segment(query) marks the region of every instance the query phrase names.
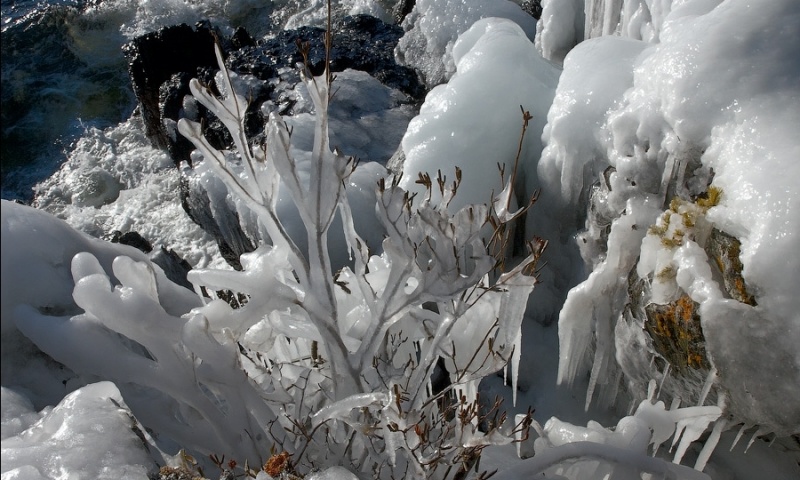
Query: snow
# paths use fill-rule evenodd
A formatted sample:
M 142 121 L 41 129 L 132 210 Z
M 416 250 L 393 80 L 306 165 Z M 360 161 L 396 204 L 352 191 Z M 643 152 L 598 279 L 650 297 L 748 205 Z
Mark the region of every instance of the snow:
M 529 212 L 526 231 L 550 239 L 549 259 L 526 316 L 542 321 L 543 311 L 560 309 L 557 352 L 554 326 L 526 325 L 523 337 L 507 337 L 523 351 L 518 391 L 511 393 L 498 376 L 481 385 L 480 391 L 517 397 L 514 412 L 536 407 L 535 457 L 519 461 L 500 447 L 486 449 L 482 465 L 501 467 L 496 479 L 543 473 L 542 478 L 641 478 L 641 473 L 703 479 L 795 478 L 800 457 L 791 437 L 800 431 L 800 329 L 800 258 L 796 254 L 800 233 L 800 146 L 796 133 L 800 124 L 800 3 L 790 0 L 753 3 L 742 0 L 546 0 L 533 45 L 533 23 L 513 2 L 418 0 L 397 55 L 422 71 L 432 89 L 415 119 L 399 94 L 356 72 L 343 72 L 331 107 L 333 143 L 368 160 L 386 161 L 403 135 L 405 187 L 414 189 L 419 170 L 451 176 L 458 165 L 464 179 L 452 208 L 487 201 L 502 188 L 496 163 L 512 168 L 522 125 L 521 106 L 533 114 L 522 153 L 520 189 L 525 195 L 541 188 L 540 202 Z M 193 292 L 174 285 L 138 250 L 88 237 L 115 230 L 136 230 L 157 245 L 169 246 L 203 270 L 192 274 L 218 286 L 292 283 L 286 260 L 257 251 L 241 260 L 251 274 L 213 271 L 222 264 L 213 242 L 187 219 L 176 198 L 179 175 L 164 154 L 149 148 L 135 117 L 109 130 L 89 130 L 72 149 L 63 168 L 39 187 L 36 209 L 2 201 L 2 479 L 99 478 L 144 478 L 163 464 L 175 464 L 178 445 L 207 449 L 234 442 L 253 419 L 231 416 L 218 444 L 194 445 L 185 439 L 213 438 L 211 425 L 201 422 L 151 438 L 146 427 L 211 411 L 254 411 L 256 389 L 243 378 L 227 378 L 225 368 L 240 359 L 230 338 L 251 326 L 219 300 L 202 302 Z M 670 302 L 684 292 L 698 304 L 711 369 L 679 381 L 655 366 L 652 344 L 640 325 L 625 320 L 629 272 L 650 278 L 649 301 Z M 108 2 L 93 7 L 99 19 L 122 19 L 119 35 L 130 37 L 169 22 L 252 15 L 251 21 L 321 23 L 323 1 L 304 10 L 294 1 L 255 16 L 259 2 Z M 727 297 L 702 245 L 712 226 L 741 240 L 742 277 L 758 304 L 751 306 Z M 374 188 L 383 168 L 372 164 L 350 181 L 355 227 L 374 224 Z M 246 347 L 284 350 L 287 357 L 300 351 L 298 342 L 266 344 L 269 329 L 287 328 L 276 309 L 262 326 L 249 330 L 241 341 Z M 314 118 L 308 111 L 289 119 L 297 159 L 309 159 Z M 191 380 L 195 360 L 175 346 L 180 340 L 205 356 L 195 372 L 210 386 L 236 384 L 241 396 L 225 396 Z M 379 393 L 366 393 L 317 413 L 322 418 L 345 416 L 352 408 L 388 401 Z M 365 310 L 342 302 L 350 310 L 345 338 L 352 351 L 365 331 Z M 35 344 L 81 359 L 94 374 L 77 374 L 43 353 Z M 160 378 L 151 387 L 181 400 L 131 387 L 130 381 L 162 361 Z M 336 1 L 337 8 L 388 16 L 389 2 Z M 319 480 L 353 480 L 354 474 L 338 466 L 306 477 Z M 377 287 L 388 282 L 387 268 L 373 256 L 370 281 Z M 695 200 L 710 184 L 721 192 L 719 203 L 703 208 Z M 303 322 L 282 333 L 309 337 L 319 333 Z M 458 343 L 469 343 L 472 324 L 452 333 Z M 226 314 L 240 322 L 221 330 L 212 322 Z M 297 292 L 283 292 L 261 302 L 273 306 Z M 651 227 L 670 238 L 684 236 L 679 245 L 665 245 Z M 372 247 L 381 243 L 382 233 L 363 233 Z M 195 173 L 211 184 L 210 171 L 200 164 Z M 104 329 L 112 328 L 137 341 L 123 341 Z M 143 319 L 137 325 L 120 321 L 123 317 Z M 286 368 L 286 382 L 300 379 Z M 417 290 L 411 283 L 404 286 L 406 296 Z M 344 239 L 330 242 L 343 251 Z

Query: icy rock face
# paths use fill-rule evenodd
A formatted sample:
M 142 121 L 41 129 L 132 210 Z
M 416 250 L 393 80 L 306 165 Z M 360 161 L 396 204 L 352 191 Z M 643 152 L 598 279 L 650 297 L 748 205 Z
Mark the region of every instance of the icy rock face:
M 144 478 L 155 473 L 157 469 L 155 458 L 151 455 L 151 440 L 129 410 L 116 387 L 111 382 L 100 382 L 82 388 L 65 397 L 61 403 L 38 414 L 31 409 L 29 415 L 42 416 L 36 423 L 13 435 L 6 436 L 5 421 L 4 426 L 2 450 L 2 478 L 17 478 L 36 479 L 59 478 L 69 471 L 69 478 L 84 478 L 132 480 Z M 26 409 L 24 397 L 11 397 L 7 395 L 7 388 L 3 388 L 4 415 L 7 401 L 15 402 L 15 409 Z
M 547 145 L 538 168 L 544 192 L 560 192 L 544 200 L 562 210 L 577 207 L 587 212 L 585 230 L 576 237 L 591 275 L 570 292 L 559 318 L 561 349 L 559 382 L 571 382 L 576 376 L 591 372 L 587 402 L 597 393 L 602 401 L 611 402 L 618 392 L 619 379 L 635 398 L 644 398 L 649 378 L 660 379 L 664 393 L 690 404 L 716 401 L 734 421 L 784 435 L 800 432 L 800 405 L 784 400 L 800 396 L 800 300 L 795 292 L 800 280 L 800 261 L 794 253 L 800 240 L 798 146 L 795 132 L 800 122 L 798 75 L 800 5 L 789 0 L 756 7 L 742 1 L 716 2 L 697 0 L 662 9 L 657 37 L 645 38 L 658 44 L 608 37 L 582 42 L 565 57 L 563 74 L 544 135 Z M 617 64 L 616 83 L 597 88 L 604 65 Z M 578 128 L 570 128 L 566 118 L 588 114 Z M 653 8 L 659 2 L 638 2 Z M 561 232 L 567 238 L 570 226 Z
M 406 31 L 395 50 L 395 54 L 401 64 L 410 66 L 421 72 L 429 88 L 445 82 L 455 73 L 457 61 L 451 56 L 458 36 L 467 31 L 478 19 L 493 17 L 505 18 L 516 22 L 530 39 L 535 37 L 536 20 L 514 3 L 508 0 L 418 0 L 413 10 L 403 21 L 403 27 Z

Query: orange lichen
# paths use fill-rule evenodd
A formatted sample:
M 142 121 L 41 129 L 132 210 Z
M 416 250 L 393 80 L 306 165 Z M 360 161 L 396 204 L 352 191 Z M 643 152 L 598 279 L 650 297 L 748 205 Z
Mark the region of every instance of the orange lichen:
M 697 205 L 706 210 L 714 206 L 718 205 L 721 199 L 722 191 L 719 187 L 709 186 L 708 191 L 697 199 Z
M 283 472 L 287 472 L 291 466 L 289 460 L 291 455 L 288 452 L 284 451 L 270 457 L 263 467 L 263 470 L 272 477 L 279 477 Z
M 698 305 L 687 295 L 683 295 L 675 301 L 665 305 L 651 304 L 645 307 L 647 318 L 645 328 L 653 341 L 654 347 L 678 372 L 688 367 L 693 369 L 708 368 L 708 363 L 704 346 L 705 342 L 697 309 Z

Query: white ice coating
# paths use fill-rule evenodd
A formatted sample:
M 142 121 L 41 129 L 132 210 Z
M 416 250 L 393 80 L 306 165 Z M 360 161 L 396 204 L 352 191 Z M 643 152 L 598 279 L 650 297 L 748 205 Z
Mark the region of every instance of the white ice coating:
M 627 275 L 640 256 L 639 275 L 657 274 L 667 267 L 675 269 L 674 289 L 679 287 L 699 304 L 708 357 L 719 372 L 717 386 L 730 393 L 726 409 L 738 420 L 786 435 L 800 431 L 799 404 L 780 399 L 800 398 L 800 298 L 796 293 L 800 280 L 800 261 L 795 253 L 800 235 L 799 147 L 795 136 L 800 124 L 799 68 L 796 59 L 800 57 L 800 3 L 782 0 L 759 5 L 737 0 L 722 3 L 702 0 L 672 3 L 645 2 L 663 13 L 654 20 L 659 34 L 648 39 L 656 44 L 606 37 L 584 41 L 565 57 L 562 77 L 544 136 L 547 145 L 538 168 L 545 191 L 562 193 L 553 202 L 574 208 L 589 189 L 588 179 L 605 183 L 609 191 L 594 203 L 611 222 L 606 254 L 598 246 L 599 232 L 590 230 L 581 237 L 587 242 L 586 259 L 596 259 L 589 279 L 571 291 L 560 316 L 561 358 L 559 380 L 566 383 L 591 370 L 590 397 L 595 383 L 614 382 L 617 359 L 629 359 L 644 339 L 620 342 L 620 335 L 633 335 L 616 322 L 626 303 Z M 725 297 L 702 247 L 689 237 L 676 249 L 644 234 L 666 208 L 673 193 L 686 199 L 703 191 L 708 181 L 722 192 L 720 203 L 708 210 L 703 220 L 741 241 L 742 275 L 749 291 L 757 297 L 755 308 Z M 617 84 L 603 84 L 607 64 L 618 65 Z M 676 298 L 666 283 L 658 291 L 654 281 L 654 294 L 667 301 Z M 586 347 L 596 341 L 594 369 L 584 362 Z M 571 115 L 587 121 L 583 124 L 568 121 Z M 677 175 L 678 187 L 673 191 L 672 175 Z M 593 67 L 604 75 L 592 76 Z M 623 364 L 623 369 L 639 368 Z
M 72 393 L 56 406 L 38 413 L 27 405 L 14 392 L 3 387 L 4 422 L 2 443 L 3 479 L 41 480 L 64 477 L 65 471 L 69 478 L 89 478 L 101 480 L 136 480 L 144 478 L 157 471 L 154 454 L 157 450 L 153 441 L 130 412 L 119 391 L 112 382 L 100 382 L 82 388 Z M 11 408 L 26 409 L 37 421 L 20 432 L 7 435 L 5 418 L 6 406 Z
M 539 56 L 521 28 L 515 23 L 504 19 L 490 18 L 477 21 L 467 32 L 460 36 L 453 49 L 453 58 L 459 70 L 448 83 L 436 87 L 428 94 L 418 116 L 411 121 L 402 142 L 405 155 L 403 187 L 412 191 L 419 191 L 421 185 L 415 185 L 419 172 L 428 172 L 434 179 L 438 170 L 452 179 L 457 166 L 464 171 L 462 183 L 452 205 L 453 212 L 465 204 L 489 202 L 492 192 L 499 193 L 502 187 L 498 163 L 505 166 L 506 179 L 513 169 L 523 123 L 521 107 L 533 115 L 524 140 L 521 162 L 536 159 L 541 151 L 540 135 L 558 78 L 558 70 Z
M 721 0 L 542 0 L 543 9 L 541 18 L 537 26 L 536 41 L 537 48 L 545 58 L 560 64 L 568 52 L 575 46 L 585 40 L 611 35 L 617 35 L 651 43 L 659 43 L 662 32 L 668 30 L 668 19 L 680 16 L 694 16 L 704 14 L 721 3 Z
M 531 40 L 535 37 L 536 20 L 525 12 L 515 3 L 508 0 L 418 0 L 412 11 L 402 23 L 406 32 L 396 47 L 395 54 L 400 63 L 408 65 L 420 71 L 427 85 L 432 87 L 448 80 L 455 72 L 458 61 L 453 54 L 453 49 L 459 36 L 468 30 L 479 19 L 491 17 L 505 18 L 517 23 Z

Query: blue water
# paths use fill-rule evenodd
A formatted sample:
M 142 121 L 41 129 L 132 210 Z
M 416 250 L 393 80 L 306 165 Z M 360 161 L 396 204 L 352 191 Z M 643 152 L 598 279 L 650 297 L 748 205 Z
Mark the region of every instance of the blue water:
M 70 145 L 89 127 L 104 128 L 128 118 L 136 104 L 128 83 L 125 60 L 118 48 L 116 54 L 100 41 L 93 45 L 84 41 L 90 31 L 98 32 L 98 26 L 88 21 L 83 12 L 92 2 L 70 0 L 28 1 L 2 1 L 1 65 L 2 73 L 2 113 L 1 130 L 2 198 L 29 201 L 32 196 L 32 186 L 53 172 L 63 160 Z M 123 40 L 111 38 L 112 43 L 119 43 Z
M 231 33 L 233 27 L 244 26 L 256 39 L 273 32 L 306 3 L 284 0 L 263 1 L 243 0 L 222 2 L 215 0 L 1 0 L 2 12 L 0 39 L 0 90 L 2 109 L 0 117 L 0 196 L 30 203 L 34 195 L 33 186 L 53 174 L 65 160 L 73 145 L 90 128 L 107 128 L 129 119 L 136 105 L 127 74 L 127 63 L 121 51 L 122 46 L 138 36 L 166 26 L 184 23 L 192 25 L 201 20 L 209 20 L 216 26 Z

